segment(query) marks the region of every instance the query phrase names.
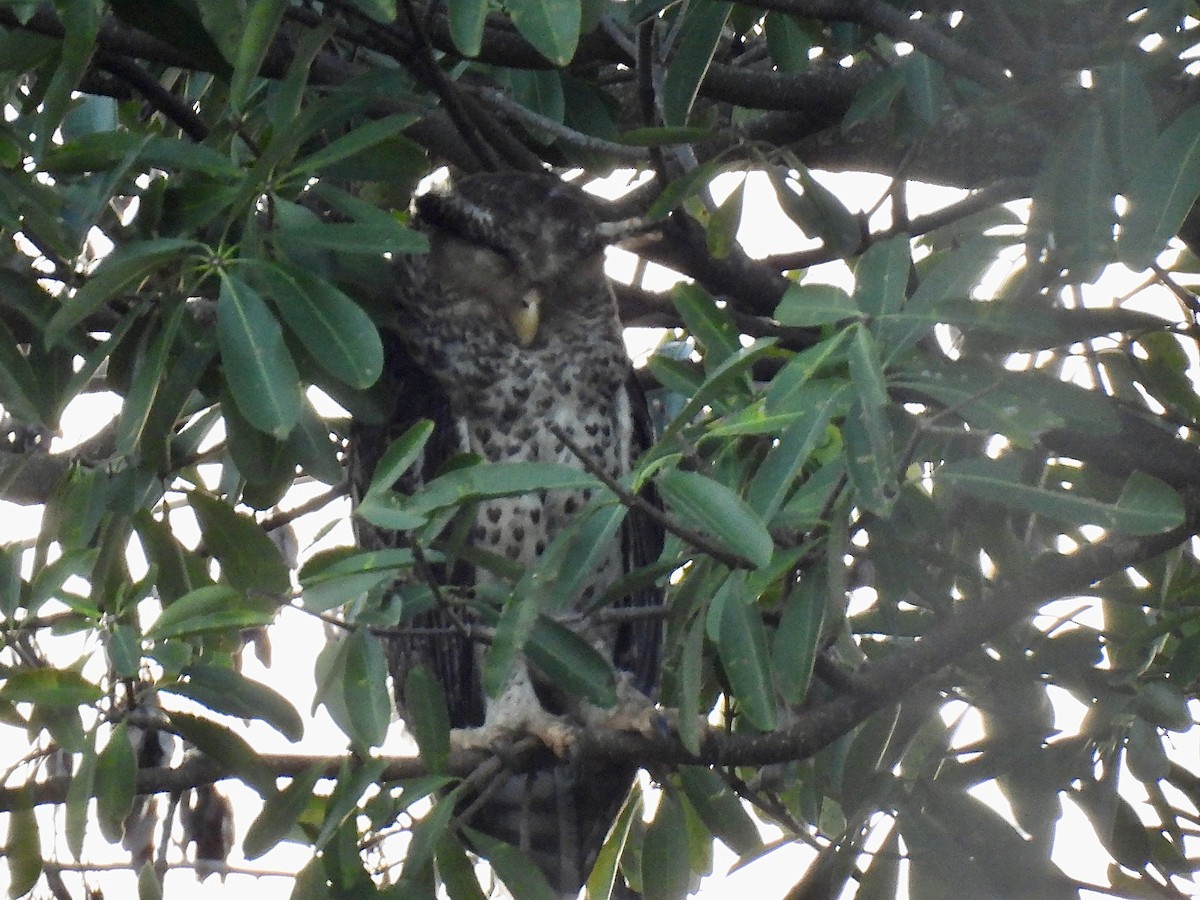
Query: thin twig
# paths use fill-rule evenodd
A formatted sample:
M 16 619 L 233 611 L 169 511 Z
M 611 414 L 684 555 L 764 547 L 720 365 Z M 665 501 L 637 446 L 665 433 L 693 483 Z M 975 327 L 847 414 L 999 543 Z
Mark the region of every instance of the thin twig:
M 613 492 L 624 506 L 645 515 L 665 530 L 675 535 L 696 549 L 732 569 L 753 569 L 755 565 L 739 555 L 730 552 L 710 540 L 707 535 L 683 525 L 639 495 L 629 491 L 586 454 L 574 440 L 570 438 L 558 424 L 550 422 L 548 428 L 572 453 L 579 460 L 585 471 L 594 476 Z

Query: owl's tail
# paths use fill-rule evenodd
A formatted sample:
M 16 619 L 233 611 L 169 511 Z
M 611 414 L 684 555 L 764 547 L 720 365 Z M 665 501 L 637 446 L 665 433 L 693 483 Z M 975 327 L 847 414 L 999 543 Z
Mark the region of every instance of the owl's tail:
M 637 768 L 600 760 L 570 760 L 526 774 L 503 774 L 484 790 L 469 821 L 470 826 L 520 848 L 543 874 L 551 887 L 564 898 L 576 899 L 589 874 L 636 777 Z M 612 896 L 629 900 L 640 897 L 618 877 Z

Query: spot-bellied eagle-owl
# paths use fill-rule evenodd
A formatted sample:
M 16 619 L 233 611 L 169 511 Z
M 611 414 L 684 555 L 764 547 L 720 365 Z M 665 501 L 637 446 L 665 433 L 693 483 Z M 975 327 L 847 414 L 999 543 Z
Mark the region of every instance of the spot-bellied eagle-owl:
M 430 239 L 430 252 L 397 261 L 394 321 L 383 330 L 387 355 L 384 382 L 395 411 L 383 424 L 359 424 L 350 438 L 352 479 L 362 488 L 384 448 L 419 417 L 435 423 L 417 479 L 431 479 L 448 458 L 465 451 L 491 462 L 548 461 L 583 467 L 577 451 L 618 479 L 650 441 L 648 415 L 625 351 L 613 296 L 603 271 L 604 249 L 622 228 L 602 221 L 588 195 L 550 175 L 506 173 L 466 177 L 451 190 L 430 192 L 416 200 L 416 224 Z M 577 894 L 637 773 L 634 763 L 573 759 L 569 755 L 532 774 L 503 774 L 476 798 L 466 824 L 521 847 L 563 897 Z M 480 678 L 483 652 L 445 612 L 433 608 L 401 623 L 410 633 L 390 639 L 391 670 L 402 716 L 407 673 L 416 665 L 426 666 L 444 687 L 452 728 L 484 727 L 483 734 L 538 732 L 553 715 L 578 725 L 584 704 L 556 689 L 523 659 L 515 664 L 500 697 L 485 699 Z M 630 617 L 616 625 L 581 616 L 625 573 L 657 559 L 663 535 L 642 514 L 633 510 L 561 619 L 612 661 L 621 682 L 648 696 L 657 685 L 661 631 L 656 617 Z M 470 543 L 528 567 L 588 500 L 586 492 L 558 490 L 481 502 L 468 531 Z M 469 587 L 497 579 L 492 573 L 457 562 L 437 575 L 448 584 Z M 359 542 L 366 548 L 395 545 L 398 538 L 359 522 Z M 658 593 L 644 588 L 612 602 L 621 606 L 658 604 Z

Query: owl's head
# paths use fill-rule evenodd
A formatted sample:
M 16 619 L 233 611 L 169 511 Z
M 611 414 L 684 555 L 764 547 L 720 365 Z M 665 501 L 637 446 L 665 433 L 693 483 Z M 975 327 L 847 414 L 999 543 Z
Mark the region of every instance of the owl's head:
M 578 188 L 548 174 L 505 172 L 470 176 L 456 182 L 452 190 L 435 190 L 416 199 L 417 224 L 430 235 L 432 272 L 442 288 L 457 297 L 473 298 L 498 315 L 518 344 L 530 346 L 543 323 L 571 309 L 579 313 L 588 307 L 611 304 L 603 272 L 604 249 L 633 227 L 630 223 L 612 223 L 601 220 L 596 202 Z

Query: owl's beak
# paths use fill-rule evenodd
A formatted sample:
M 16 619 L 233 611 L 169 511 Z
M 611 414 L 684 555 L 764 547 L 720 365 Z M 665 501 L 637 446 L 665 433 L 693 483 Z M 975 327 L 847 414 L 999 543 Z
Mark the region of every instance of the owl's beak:
M 522 296 L 519 303 L 510 310 L 507 317 L 520 345 L 528 348 L 533 342 L 536 336 L 540 320 L 540 307 L 543 299 L 537 289 L 531 289 Z

